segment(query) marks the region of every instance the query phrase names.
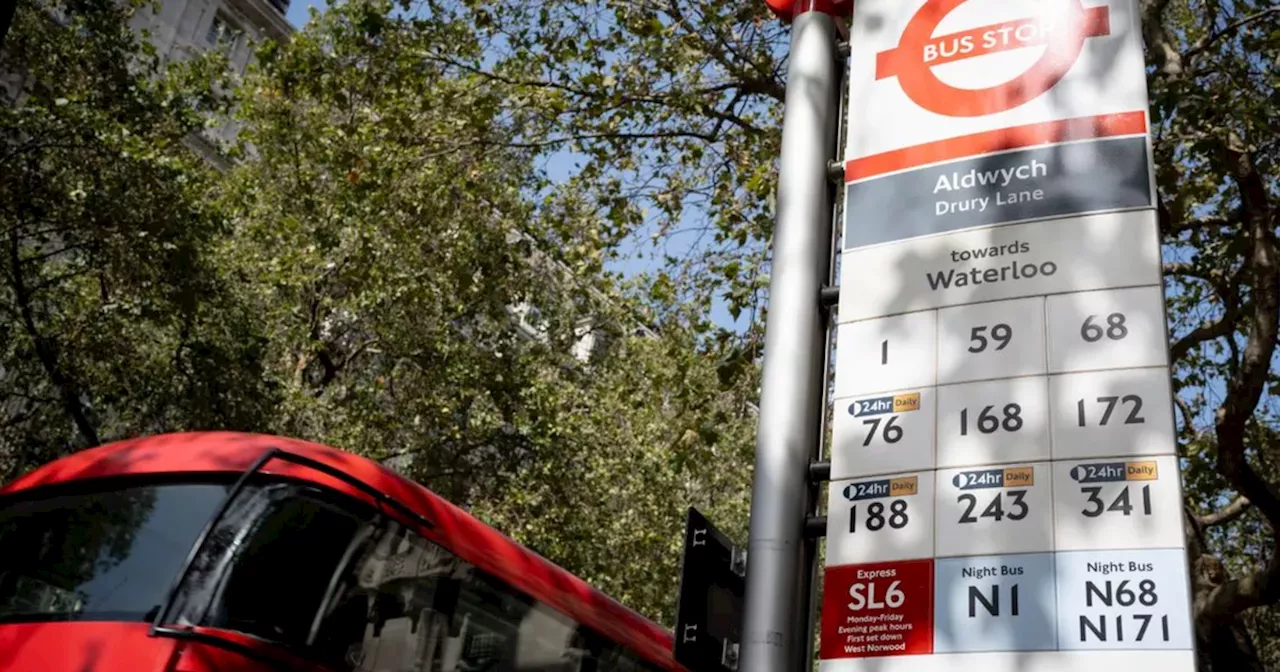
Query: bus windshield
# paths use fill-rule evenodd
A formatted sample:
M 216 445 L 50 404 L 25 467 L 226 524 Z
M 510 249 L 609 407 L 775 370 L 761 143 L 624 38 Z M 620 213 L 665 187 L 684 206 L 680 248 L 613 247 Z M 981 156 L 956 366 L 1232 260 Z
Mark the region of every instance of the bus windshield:
M 63 620 L 149 620 L 164 600 L 165 593 L 199 533 L 227 492 L 225 485 L 186 483 L 182 484 L 152 484 L 23 500 L 0 509 L 0 622 Z

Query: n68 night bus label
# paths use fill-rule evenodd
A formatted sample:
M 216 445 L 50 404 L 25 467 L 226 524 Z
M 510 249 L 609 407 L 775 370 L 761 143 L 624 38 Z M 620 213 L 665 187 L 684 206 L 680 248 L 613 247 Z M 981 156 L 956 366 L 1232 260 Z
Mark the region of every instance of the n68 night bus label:
M 1074 550 L 1120 548 L 1180 548 L 1184 545 L 1177 462 L 1174 456 L 1140 458 L 1055 462 L 1053 466 L 1054 480 L 1053 486 L 1055 549 Z
M 1159 549 L 1060 553 L 1056 555 L 1058 603 L 1058 640 L 1061 649 L 1190 649 L 1192 644 L 1189 611 L 1187 564 L 1185 552 L 1179 549 Z
M 934 512 L 934 473 L 922 472 L 848 481 L 833 481 L 829 484 L 826 545 L 826 562 L 830 565 L 849 564 L 929 557 L 933 556 Z

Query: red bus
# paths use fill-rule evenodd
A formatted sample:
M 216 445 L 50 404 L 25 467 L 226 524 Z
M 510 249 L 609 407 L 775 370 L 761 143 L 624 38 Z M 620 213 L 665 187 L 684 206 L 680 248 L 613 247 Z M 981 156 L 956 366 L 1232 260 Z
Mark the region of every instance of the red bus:
M 90 449 L 43 466 L 0 489 L 0 672 L 192 672 L 280 670 L 327 672 L 683 671 L 673 659 L 671 634 L 408 479 L 362 457 L 299 440 L 238 433 L 186 433 L 127 440 Z

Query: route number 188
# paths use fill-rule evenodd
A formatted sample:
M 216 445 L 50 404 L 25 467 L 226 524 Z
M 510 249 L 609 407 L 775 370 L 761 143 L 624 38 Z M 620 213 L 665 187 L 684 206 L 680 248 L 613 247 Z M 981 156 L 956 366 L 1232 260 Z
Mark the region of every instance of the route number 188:
M 889 515 L 885 515 L 885 503 L 878 501 L 873 501 L 866 507 L 863 525 L 868 531 L 877 531 L 884 528 L 886 524 L 892 529 L 901 529 L 909 523 L 908 504 L 904 499 L 895 499 L 888 505 Z M 853 505 L 850 509 L 849 533 L 856 533 L 858 522 L 858 505 Z

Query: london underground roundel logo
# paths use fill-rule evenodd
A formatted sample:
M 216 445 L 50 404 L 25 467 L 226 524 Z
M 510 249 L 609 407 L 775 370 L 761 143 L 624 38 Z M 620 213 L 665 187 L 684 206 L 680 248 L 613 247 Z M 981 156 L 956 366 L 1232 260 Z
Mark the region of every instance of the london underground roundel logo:
M 1038 17 L 1020 19 L 976 27 L 944 35 L 933 35 L 940 22 L 955 9 L 970 0 L 927 0 L 907 23 L 897 47 L 877 54 L 876 80 L 896 77 L 905 94 L 917 105 L 936 114 L 954 117 L 972 117 L 989 115 L 1015 108 L 1043 94 L 1057 84 L 1076 62 L 1088 38 L 1108 35 L 1110 31 L 1108 6 L 1084 7 L 1080 0 L 1040 0 L 1044 4 L 1062 9 L 1054 22 L 1047 22 Z M 984 88 L 970 89 L 953 86 L 939 79 L 932 70 L 942 64 L 994 53 L 1044 46 L 1043 54 L 1026 71 L 1001 84 Z

